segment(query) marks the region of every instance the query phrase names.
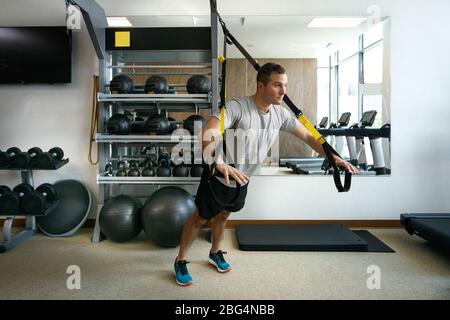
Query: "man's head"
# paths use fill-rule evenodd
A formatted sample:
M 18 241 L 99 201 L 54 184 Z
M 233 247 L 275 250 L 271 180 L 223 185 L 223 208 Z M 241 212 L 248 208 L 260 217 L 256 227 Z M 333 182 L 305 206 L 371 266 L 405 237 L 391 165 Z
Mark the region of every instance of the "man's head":
M 281 103 L 286 92 L 287 80 L 288 82 L 286 71 L 281 65 L 273 63 L 267 63 L 262 66 L 258 72 L 257 77 L 257 95 L 261 97 L 266 103 L 271 104 L 281 104 Z

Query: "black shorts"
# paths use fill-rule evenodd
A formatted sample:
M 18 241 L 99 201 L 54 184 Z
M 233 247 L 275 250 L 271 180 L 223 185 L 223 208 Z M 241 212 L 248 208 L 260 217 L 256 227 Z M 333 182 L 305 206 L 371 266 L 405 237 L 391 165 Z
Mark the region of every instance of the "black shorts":
M 224 210 L 232 212 L 236 212 L 240 210 L 244 207 L 248 183 L 240 188 L 240 194 L 232 204 L 229 203 L 236 197 L 237 188 L 229 187 L 226 186 L 214 176 L 210 177 L 207 169 L 204 169 L 196 195 L 195 202 L 200 216 L 204 219 L 209 220 L 213 218 L 218 214 Z M 225 206 L 216 202 L 211 193 L 210 187 L 214 190 L 214 195 L 223 203 L 230 204 Z

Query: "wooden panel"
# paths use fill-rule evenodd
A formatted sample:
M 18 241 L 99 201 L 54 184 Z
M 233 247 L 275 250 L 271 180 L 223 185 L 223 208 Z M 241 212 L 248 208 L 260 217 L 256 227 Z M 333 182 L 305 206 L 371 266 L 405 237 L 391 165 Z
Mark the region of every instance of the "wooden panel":
M 211 70 L 206 68 L 176 68 L 172 69 L 162 68 L 152 68 L 150 69 L 145 68 L 141 69 L 136 69 L 135 72 L 153 72 L 151 73 L 163 72 L 211 72 Z M 188 80 L 192 75 L 163 75 L 168 81 L 169 85 L 176 84 L 186 84 Z M 196 113 L 194 112 L 169 112 L 167 116 L 173 117 L 177 121 L 182 121 L 191 115 Z M 151 75 L 135 75 L 131 77 L 136 85 L 144 85 L 146 81 Z M 199 114 L 205 118 L 205 119 L 209 119 L 210 115 L 210 110 L 204 109 L 199 111 Z M 185 85 L 182 87 L 175 87 L 177 93 L 181 94 L 185 94 L 187 93 Z M 193 65 L 193 63 L 177 63 L 177 65 Z M 144 65 L 147 63 L 135 63 L 138 65 Z M 208 78 L 211 79 L 211 75 L 207 75 Z M 154 65 L 159 65 L 155 63 Z
M 288 77 L 288 94 L 291 99 L 304 113 L 314 125 L 317 121 L 317 59 L 257 59 L 259 64 L 262 65 L 268 62 L 272 62 L 280 64 L 286 69 Z M 227 70 L 227 98 L 229 99 L 249 95 L 253 95 L 256 91 L 256 77 L 257 73 L 251 64 L 244 59 L 229 59 Z M 294 156 L 301 157 L 312 156 L 313 152 L 311 148 L 289 133 L 284 132 L 280 132 L 279 151 L 279 156 Z M 242 81 L 246 80 L 246 89 L 244 93 Z M 271 159 L 276 163 L 279 159 Z
M 246 68 L 246 61 L 243 59 L 227 59 L 227 64 L 226 87 L 226 100 L 228 100 L 242 97 L 247 95 L 247 79 L 245 70 Z

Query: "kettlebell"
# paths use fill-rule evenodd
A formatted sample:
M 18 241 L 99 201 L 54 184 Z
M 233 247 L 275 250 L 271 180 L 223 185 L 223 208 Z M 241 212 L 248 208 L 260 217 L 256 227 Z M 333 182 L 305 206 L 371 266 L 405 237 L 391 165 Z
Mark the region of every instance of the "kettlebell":
M 176 165 L 173 170 L 173 176 L 176 177 L 188 177 L 189 175 L 189 171 L 187 166 L 185 166 L 184 161 L 183 163 Z
M 190 171 L 191 177 L 201 177 L 204 169 L 202 164 L 193 164 Z
M 140 172 L 138 168 L 139 163 L 136 161 L 131 161 L 130 164 L 130 170 L 129 170 L 127 175 L 130 177 L 138 177 L 140 176 Z
M 164 158 L 160 160 L 160 166 L 158 167 L 156 171 L 156 175 L 159 177 L 170 177 L 171 175 L 170 163 L 168 159 Z
M 141 173 L 143 177 L 154 177 L 156 173 L 153 167 L 149 166 L 151 165 L 149 163 L 142 171 Z
M 128 176 L 133 177 L 138 177 L 140 176 L 140 172 L 138 168 L 136 167 L 131 168 L 128 172 Z

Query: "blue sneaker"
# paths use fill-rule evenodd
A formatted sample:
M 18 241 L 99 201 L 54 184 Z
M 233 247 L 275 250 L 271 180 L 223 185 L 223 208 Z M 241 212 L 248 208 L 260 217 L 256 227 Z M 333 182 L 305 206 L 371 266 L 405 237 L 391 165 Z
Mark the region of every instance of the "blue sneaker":
M 208 261 L 213 265 L 215 266 L 218 272 L 225 273 L 231 271 L 231 267 L 230 264 L 225 261 L 223 254 L 226 254 L 226 252 L 220 250 L 215 253 L 210 252 Z
M 175 260 L 174 266 L 174 270 L 176 277 L 176 283 L 182 286 L 188 286 L 192 284 L 192 278 L 189 273 L 186 264 L 187 266 L 188 261 L 184 260 L 179 261 Z

